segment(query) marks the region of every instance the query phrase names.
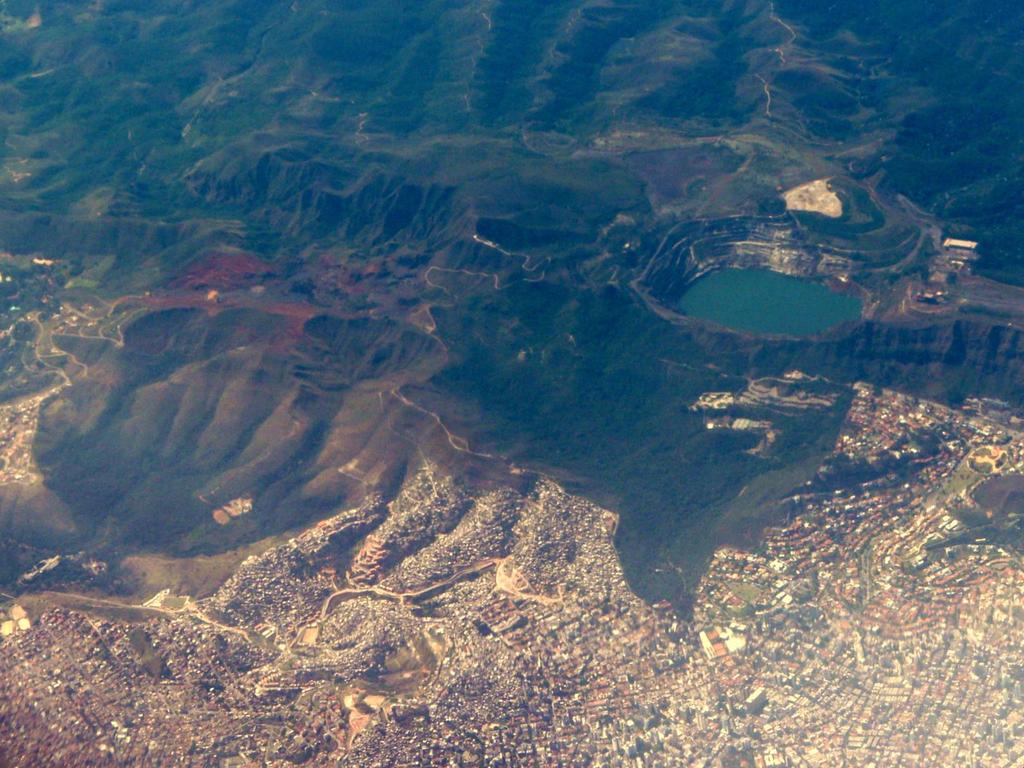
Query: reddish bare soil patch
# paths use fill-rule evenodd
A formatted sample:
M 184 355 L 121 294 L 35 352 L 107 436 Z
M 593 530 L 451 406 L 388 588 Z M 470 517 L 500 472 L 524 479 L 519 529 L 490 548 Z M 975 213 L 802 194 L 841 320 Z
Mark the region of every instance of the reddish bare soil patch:
M 225 253 L 211 256 L 191 266 L 182 277 L 171 283 L 174 288 L 228 290 L 246 287 L 260 280 L 277 274 L 274 266 L 250 254 L 240 253 Z

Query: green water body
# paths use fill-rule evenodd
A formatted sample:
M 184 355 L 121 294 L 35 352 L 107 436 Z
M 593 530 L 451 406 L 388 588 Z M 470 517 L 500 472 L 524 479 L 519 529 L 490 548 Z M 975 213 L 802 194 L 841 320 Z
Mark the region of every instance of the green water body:
M 711 321 L 730 328 L 747 332 L 804 336 L 821 332 L 842 322 L 859 319 L 861 312 L 861 303 L 857 298 L 836 293 L 815 282 L 760 269 L 723 269 L 699 278 L 681 298 L 677 308 L 684 314 Z

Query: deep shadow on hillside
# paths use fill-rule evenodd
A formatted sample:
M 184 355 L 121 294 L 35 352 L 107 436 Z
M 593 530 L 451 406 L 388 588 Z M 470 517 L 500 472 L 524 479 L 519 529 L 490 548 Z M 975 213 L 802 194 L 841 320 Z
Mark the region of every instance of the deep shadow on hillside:
M 776 376 L 795 369 L 843 383 L 865 380 L 940 400 L 961 400 L 966 393 L 995 396 L 1020 405 L 1024 376 L 1024 337 L 1021 332 L 979 321 L 914 328 L 867 323 L 848 325 L 817 339 L 763 339 L 712 330 L 692 321 L 676 326 L 650 315 L 639 301 L 615 288 L 575 294 L 552 286 L 521 284 L 440 316 L 441 329 L 452 342 L 456 363 L 440 375 L 437 385 L 453 396 L 478 403 L 484 444 L 528 465 L 541 466 L 574 489 L 622 513 L 619 543 L 634 588 L 650 599 L 668 597 L 681 604 L 714 547 L 726 541 L 751 544 L 760 526 L 771 520 L 774 503 L 812 478 L 822 457 L 831 450 L 844 413 L 845 398 L 829 411 L 766 415 L 782 429 L 779 441 L 766 456 L 747 453 L 758 442 L 750 435 L 709 429 L 689 407 L 703 391 L 740 390 L 750 376 Z M 672 565 L 681 567 L 683 581 L 663 575 Z M 744 491 L 757 498 L 738 501 Z

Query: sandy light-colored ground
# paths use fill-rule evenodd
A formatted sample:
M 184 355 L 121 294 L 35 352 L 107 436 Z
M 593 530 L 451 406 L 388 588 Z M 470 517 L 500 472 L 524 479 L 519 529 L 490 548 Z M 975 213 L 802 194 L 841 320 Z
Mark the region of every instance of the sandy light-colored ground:
M 843 213 L 843 206 L 840 199 L 831 188 L 828 179 L 819 179 L 795 187 L 784 193 L 787 210 L 811 212 L 818 213 L 830 218 L 840 218 Z

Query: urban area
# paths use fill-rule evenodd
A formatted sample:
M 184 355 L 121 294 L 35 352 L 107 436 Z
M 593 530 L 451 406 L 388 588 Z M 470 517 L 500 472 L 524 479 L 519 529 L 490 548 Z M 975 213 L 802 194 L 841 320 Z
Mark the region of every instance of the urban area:
M 376 497 L 244 562 L 214 595 L 199 599 L 164 592 L 143 604 L 56 608 L 32 616 L 20 605 L 6 604 L 0 653 L 0 742 L 15 745 L 15 765 L 629 766 L 641 767 L 1012 766 L 1024 761 L 1024 567 L 1021 560 L 1021 513 L 1024 509 L 1024 437 L 1019 419 L 998 401 L 969 400 L 958 410 L 859 383 L 834 450 L 812 480 L 790 497 L 756 549 L 718 549 L 696 591 L 693 615 L 683 618 L 666 604 L 647 605 L 628 589 L 613 543 L 617 517 L 543 479 L 523 493 L 505 489 L 475 496 L 426 464 L 390 503 Z

